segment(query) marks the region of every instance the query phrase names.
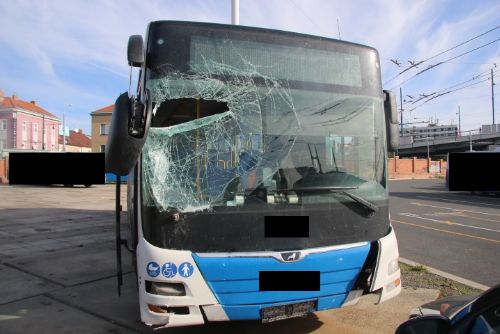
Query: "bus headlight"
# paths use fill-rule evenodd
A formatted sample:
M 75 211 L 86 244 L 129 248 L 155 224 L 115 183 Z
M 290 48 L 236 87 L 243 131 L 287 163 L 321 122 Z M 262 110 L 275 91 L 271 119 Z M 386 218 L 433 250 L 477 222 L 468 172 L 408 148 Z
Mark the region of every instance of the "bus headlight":
M 184 285 L 180 283 L 157 282 L 149 281 L 146 280 L 146 292 L 157 295 L 170 296 L 186 296 L 186 291 Z
M 388 267 L 388 275 L 390 275 L 398 271 L 399 269 L 399 263 L 397 258 L 389 262 Z

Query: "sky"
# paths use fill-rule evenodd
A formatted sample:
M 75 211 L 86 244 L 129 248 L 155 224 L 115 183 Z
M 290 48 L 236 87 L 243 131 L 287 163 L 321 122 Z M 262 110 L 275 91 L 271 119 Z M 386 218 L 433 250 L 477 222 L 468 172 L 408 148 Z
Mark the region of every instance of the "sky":
M 395 92 L 399 103 L 400 87 L 403 94 L 403 122 L 423 127 L 431 119 L 442 124 L 458 124 L 457 112 L 460 106 L 461 130 L 471 130 L 492 122 L 492 111 L 490 70 L 494 69 L 494 80 L 500 84 L 500 1 L 492 0 L 240 0 L 240 25 L 283 30 L 335 38 L 371 46 L 379 50 L 383 87 Z M 28 101 L 34 100 L 42 107 L 61 118 L 65 112 L 67 125 L 90 133 L 90 112 L 112 104 L 120 94 L 128 90 L 130 70 L 126 58 L 126 48 L 129 35 L 145 33 L 148 22 L 159 20 L 197 21 L 229 24 L 231 20 L 231 0 L 108 0 L 104 1 L 56 0 L 0 0 L 0 88 L 7 96 L 15 93 L 22 99 Z M 500 123 L 500 92 L 498 83 L 495 87 L 495 122 Z

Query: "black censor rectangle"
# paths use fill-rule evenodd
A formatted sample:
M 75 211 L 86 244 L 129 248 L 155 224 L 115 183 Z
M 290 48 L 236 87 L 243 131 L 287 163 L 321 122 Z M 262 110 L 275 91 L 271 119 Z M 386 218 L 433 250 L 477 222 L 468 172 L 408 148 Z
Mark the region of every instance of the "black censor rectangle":
M 29 152 L 16 153 L 12 152 L 9 156 L 8 176 L 10 184 L 48 185 L 52 184 L 75 185 L 80 185 L 105 184 L 105 172 L 104 153 L 100 153 L 46 152 L 41 153 Z
M 500 191 L 500 152 L 468 152 L 466 153 L 449 153 L 448 162 L 448 185 L 450 191 Z
M 309 216 L 265 216 L 265 238 L 309 238 Z
M 320 271 L 259 271 L 259 291 L 320 291 Z

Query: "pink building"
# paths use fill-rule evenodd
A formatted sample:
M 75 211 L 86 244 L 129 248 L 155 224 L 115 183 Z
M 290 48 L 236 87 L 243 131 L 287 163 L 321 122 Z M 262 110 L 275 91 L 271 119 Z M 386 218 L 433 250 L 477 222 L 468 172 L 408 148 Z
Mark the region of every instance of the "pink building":
M 58 139 L 59 119 L 54 115 L 37 105 L 35 101 L 28 102 L 21 100 L 15 95 L 7 98 L 0 89 L 0 151 L 3 149 L 16 149 L 35 150 L 58 151 Z

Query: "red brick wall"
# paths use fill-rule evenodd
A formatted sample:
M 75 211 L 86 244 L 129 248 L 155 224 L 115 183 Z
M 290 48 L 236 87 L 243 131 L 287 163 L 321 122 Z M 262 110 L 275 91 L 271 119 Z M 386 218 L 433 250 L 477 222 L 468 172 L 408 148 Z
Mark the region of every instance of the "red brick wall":
M 0 183 L 7 183 L 7 165 L 6 160 L 0 160 Z
M 388 158 L 388 173 L 390 179 L 409 178 L 429 178 L 439 176 L 446 176 L 446 162 L 441 160 L 439 161 L 433 161 L 425 159 L 409 158 L 401 159 L 397 156 L 394 158 Z

